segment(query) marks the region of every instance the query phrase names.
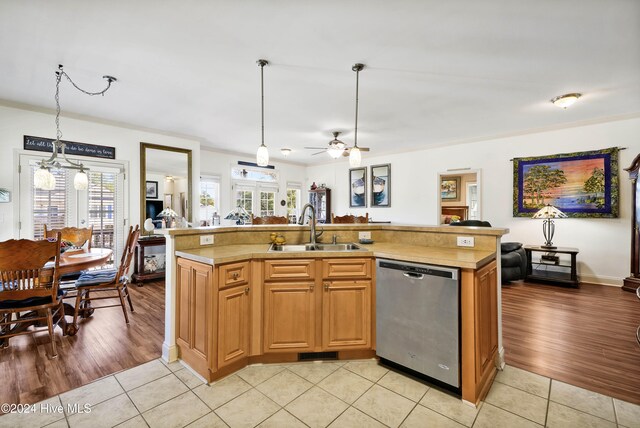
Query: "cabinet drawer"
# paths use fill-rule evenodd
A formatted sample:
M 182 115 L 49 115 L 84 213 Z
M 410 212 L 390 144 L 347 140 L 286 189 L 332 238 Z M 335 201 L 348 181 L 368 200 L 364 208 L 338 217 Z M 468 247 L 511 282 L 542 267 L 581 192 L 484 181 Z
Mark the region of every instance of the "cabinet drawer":
M 219 266 L 219 288 L 223 289 L 228 287 L 240 285 L 248 282 L 249 278 L 249 262 L 241 262 L 237 263 L 232 263 Z
M 315 278 L 315 262 L 311 259 L 293 259 L 291 260 L 266 260 L 264 263 L 264 275 L 265 280 L 307 280 Z
M 371 259 L 359 258 L 340 258 L 338 259 L 327 259 L 323 260 L 323 278 L 329 279 L 334 278 L 343 278 L 347 277 L 352 278 L 371 278 Z

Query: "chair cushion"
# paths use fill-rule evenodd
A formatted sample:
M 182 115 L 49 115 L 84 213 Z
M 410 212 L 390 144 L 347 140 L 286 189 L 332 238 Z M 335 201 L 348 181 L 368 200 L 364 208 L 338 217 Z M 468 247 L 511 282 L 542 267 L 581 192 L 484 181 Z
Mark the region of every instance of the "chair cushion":
M 521 248 L 522 247 L 522 243 L 514 242 L 504 242 L 506 243 L 501 243 L 501 249 L 502 253 L 506 253 L 515 251 Z
M 117 274 L 117 269 L 105 269 L 101 270 L 87 271 L 83 272 L 75 283 L 76 287 L 85 286 L 92 286 L 101 284 L 105 283 L 109 283 L 114 281 Z
M 517 252 L 513 252 L 509 253 L 503 253 L 501 256 L 501 263 L 502 267 L 517 267 L 521 265 L 522 261 L 520 254 Z
M 8 300 L 0 302 L 0 309 L 7 309 L 24 308 L 34 306 L 38 306 L 52 303 L 52 300 L 50 296 L 44 297 L 35 297 L 27 299 L 21 300 Z

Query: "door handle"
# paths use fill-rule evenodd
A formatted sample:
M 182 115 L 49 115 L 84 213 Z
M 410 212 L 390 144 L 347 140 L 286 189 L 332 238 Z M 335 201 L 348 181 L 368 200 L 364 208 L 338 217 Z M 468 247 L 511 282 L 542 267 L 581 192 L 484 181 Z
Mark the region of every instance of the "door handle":
M 422 279 L 424 278 L 424 274 L 419 273 L 407 272 L 403 272 L 403 276 L 413 279 Z

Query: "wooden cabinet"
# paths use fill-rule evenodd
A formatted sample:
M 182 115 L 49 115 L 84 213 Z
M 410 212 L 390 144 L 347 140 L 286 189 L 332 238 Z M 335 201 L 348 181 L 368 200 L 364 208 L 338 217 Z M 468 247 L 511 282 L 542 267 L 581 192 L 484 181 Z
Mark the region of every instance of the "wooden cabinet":
M 475 351 L 476 355 L 476 382 L 480 383 L 492 373 L 495 369 L 494 359 L 497 352 L 498 344 L 497 309 L 497 271 L 495 262 L 478 270 L 475 276 L 476 297 L 475 304 L 475 333 L 477 342 Z
M 237 263 L 232 263 L 224 264 L 219 266 L 219 279 L 220 289 L 240 285 L 247 284 L 249 280 L 249 262 L 241 262 Z
M 277 282 L 264 284 L 264 352 L 278 351 L 299 352 L 309 352 L 314 350 L 316 325 L 315 281 L 293 281 L 291 282 Z
M 495 260 L 477 270 L 462 269 L 461 294 L 461 320 L 462 398 L 475 405 L 487 394 L 497 370 L 495 363 L 498 351 L 498 318 L 497 295 L 498 289 L 496 260 Z
M 180 349 L 181 358 L 199 373 L 206 373 L 212 360 L 211 349 L 212 320 L 213 266 L 179 258 L 177 264 L 177 324 L 176 328 L 177 334 L 176 342 Z
M 322 317 L 322 345 L 324 350 L 349 349 L 367 349 L 371 347 L 371 306 L 372 284 L 371 280 L 354 280 L 350 281 L 344 280 L 335 280 L 323 282 Z
M 134 272 L 131 276 L 134 283 L 141 283 L 145 281 L 157 279 L 165 277 L 165 237 L 155 235 L 142 237 L 138 241 L 135 249 L 134 268 Z
M 218 298 L 217 367 L 218 369 L 248 356 L 249 351 L 250 307 L 250 301 L 249 297 L 251 288 L 247 283 L 236 287 L 219 290 Z M 223 270 L 221 266 L 220 271 L 221 278 L 223 276 Z
M 370 349 L 372 334 L 372 296 L 373 284 L 371 279 L 372 263 L 371 258 L 336 258 L 311 260 L 299 259 L 265 261 L 264 278 L 264 352 L 309 352 Z M 322 271 L 322 276 L 315 274 Z
M 331 223 L 331 189 L 327 188 L 318 188 L 309 191 L 309 202 L 314 208 L 316 214 L 316 218 L 319 223 Z

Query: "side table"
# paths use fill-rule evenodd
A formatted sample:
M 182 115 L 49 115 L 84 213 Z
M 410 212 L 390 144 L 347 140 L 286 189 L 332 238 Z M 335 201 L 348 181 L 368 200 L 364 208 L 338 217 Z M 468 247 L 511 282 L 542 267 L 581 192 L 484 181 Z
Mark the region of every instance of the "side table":
M 524 245 L 527 259 L 527 269 L 525 281 L 541 282 L 573 287 L 579 287 L 579 282 L 577 272 L 577 255 L 579 251 L 577 248 L 566 247 L 548 248 L 540 246 Z M 570 254 L 570 262 L 562 260 L 557 254 Z M 540 253 L 539 257 L 533 257 L 533 253 Z
M 151 235 L 153 236 L 143 237 L 139 238 L 135 250 L 134 272 L 132 276 L 132 281 L 140 285 L 143 281 L 165 278 L 165 236 Z

